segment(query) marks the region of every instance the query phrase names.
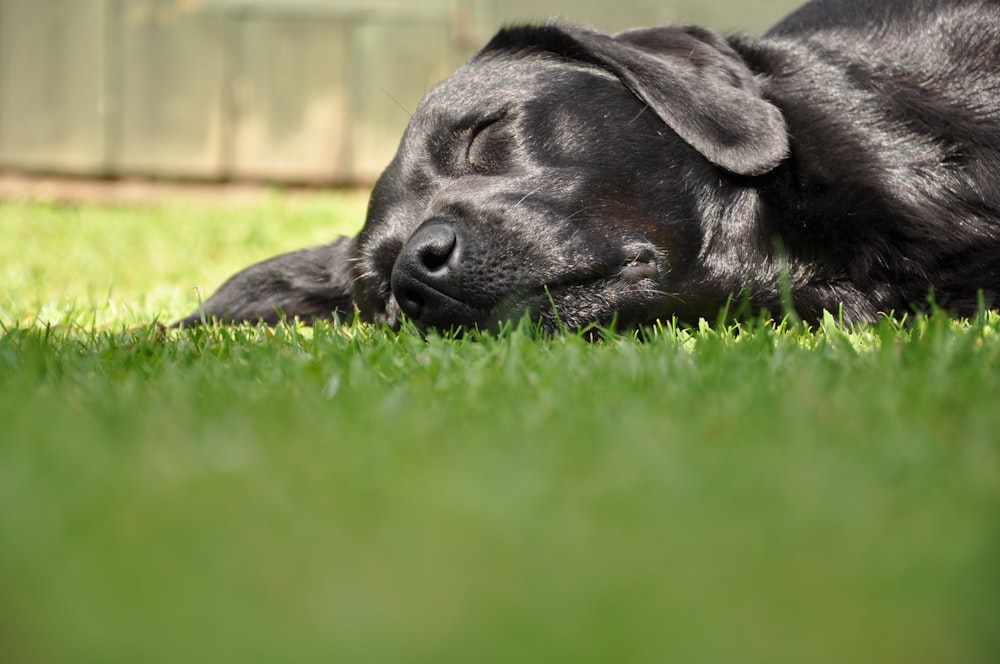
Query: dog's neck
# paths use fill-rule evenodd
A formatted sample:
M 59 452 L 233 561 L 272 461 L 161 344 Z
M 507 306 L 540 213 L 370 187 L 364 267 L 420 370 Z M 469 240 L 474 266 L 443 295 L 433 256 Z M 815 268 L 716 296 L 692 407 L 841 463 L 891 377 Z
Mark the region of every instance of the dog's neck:
M 762 81 L 765 94 L 784 114 L 791 141 L 791 156 L 777 169 L 759 181 L 759 216 L 764 233 L 769 231 L 783 249 L 794 279 L 795 264 L 812 265 L 799 287 L 804 292 L 814 288 L 854 291 L 860 296 L 843 298 L 847 307 L 853 300 L 871 310 L 856 318 L 865 319 L 880 311 L 905 309 L 905 303 L 919 301 L 934 284 L 936 274 L 945 275 L 937 281 L 959 284 L 955 294 L 939 293 L 940 298 L 969 298 L 954 267 L 982 245 L 983 237 L 995 236 L 999 220 L 967 203 L 982 196 L 967 183 L 964 169 L 977 162 L 947 125 L 886 125 L 890 111 L 863 111 L 901 103 L 891 92 L 904 89 L 906 99 L 919 85 L 899 80 L 878 54 L 837 52 L 818 45 L 770 38 L 737 38 L 731 42 Z M 940 238 L 940 219 L 957 220 L 953 237 Z M 953 114 L 961 113 L 961 99 L 940 101 L 951 105 Z M 909 283 L 912 292 L 902 292 L 892 284 Z M 996 157 L 991 151 L 978 160 L 981 165 Z M 904 140 L 912 147 L 904 152 L 894 146 Z M 849 76 L 852 69 L 866 71 L 866 76 Z M 858 108 L 858 98 L 867 98 L 869 103 Z M 994 251 L 1000 256 L 1000 241 Z

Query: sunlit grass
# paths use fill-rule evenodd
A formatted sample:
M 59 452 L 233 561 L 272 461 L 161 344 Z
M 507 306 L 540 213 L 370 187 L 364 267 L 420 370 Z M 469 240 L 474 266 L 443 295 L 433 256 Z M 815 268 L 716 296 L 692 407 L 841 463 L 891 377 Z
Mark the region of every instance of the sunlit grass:
M 133 206 L 103 207 L 6 203 L 0 206 L 0 322 L 41 322 L 106 327 L 116 324 L 135 325 L 156 317 L 166 320 L 188 313 L 232 272 L 277 253 L 325 243 L 342 234 L 354 234 L 363 221 L 366 199 L 360 193 L 295 199 L 275 194 L 259 204 L 241 206 L 178 204 L 146 208 Z

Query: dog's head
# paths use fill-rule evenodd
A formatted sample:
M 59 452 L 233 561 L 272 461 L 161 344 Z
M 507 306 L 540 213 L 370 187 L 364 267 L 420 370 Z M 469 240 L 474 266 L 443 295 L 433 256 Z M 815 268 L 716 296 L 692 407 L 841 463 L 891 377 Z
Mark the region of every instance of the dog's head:
M 427 96 L 415 112 L 395 158 L 373 190 L 366 224 L 357 241 L 355 302 L 366 319 L 395 325 L 402 313 L 421 327 L 488 326 L 528 314 L 550 326 L 580 327 L 590 323 L 638 324 L 693 307 L 682 287 L 704 245 L 703 209 L 721 175 L 754 176 L 771 170 L 788 151 L 784 122 L 778 110 L 761 98 L 755 79 L 734 51 L 714 32 L 676 28 L 632 31 L 613 37 L 576 27 L 550 26 L 506 29 L 475 58 Z
M 657 28 L 610 36 L 579 27 L 552 25 L 504 29 L 471 61 L 426 96 L 414 113 L 396 156 L 373 189 L 366 223 L 359 236 L 322 248 L 286 255 L 250 268 L 227 282 L 188 323 L 205 314 L 232 320 L 275 320 L 278 314 L 316 317 L 334 310 L 349 314 L 356 306 L 364 319 L 396 326 L 404 315 L 421 328 L 489 327 L 527 314 L 549 327 L 581 328 L 591 323 L 637 325 L 670 315 L 713 315 L 739 281 L 706 273 L 721 236 L 746 230 L 707 228 L 706 218 L 717 219 L 748 180 L 774 169 L 789 149 L 782 113 L 762 97 L 756 79 L 734 50 L 716 33 L 695 28 Z

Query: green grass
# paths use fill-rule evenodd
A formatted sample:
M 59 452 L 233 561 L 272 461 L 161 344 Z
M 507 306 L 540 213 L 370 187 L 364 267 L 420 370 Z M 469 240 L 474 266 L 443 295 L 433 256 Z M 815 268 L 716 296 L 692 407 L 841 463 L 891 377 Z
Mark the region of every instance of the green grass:
M 591 344 L 572 335 L 541 339 L 522 327 L 495 338 L 449 340 L 359 326 L 159 332 L 151 321 L 172 319 L 194 305 L 193 287 L 207 290 L 247 261 L 326 239 L 357 224 L 364 201 L 334 196 L 304 203 L 277 197 L 251 208 L 63 208 L 28 204 L 0 206 L 0 528 L 0 662 L 34 662 L 995 662 L 1000 644 L 1000 316 L 955 323 L 942 316 L 845 332 L 831 319 L 818 329 L 761 323 L 725 329 L 658 327 L 644 343 L 622 335 Z

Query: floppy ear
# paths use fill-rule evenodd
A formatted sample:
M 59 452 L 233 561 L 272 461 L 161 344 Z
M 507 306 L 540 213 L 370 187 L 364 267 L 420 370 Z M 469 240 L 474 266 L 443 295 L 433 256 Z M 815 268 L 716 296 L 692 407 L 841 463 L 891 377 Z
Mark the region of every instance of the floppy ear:
M 785 121 L 779 109 L 764 98 L 757 79 L 738 53 L 717 32 L 693 27 L 668 27 L 631 30 L 612 36 L 574 26 L 551 24 L 544 27 L 509 29 L 496 37 L 486 49 L 543 49 L 564 57 L 597 65 L 613 74 L 637 97 L 646 104 L 682 139 L 714 164 L 732 173 L 750 176 L 763 174 L 775 168 L 789 153 L 789 141 Z
M 760 175 L 774 169 L 789 153 L 788 127 L 780 110 L 763 97 L 759 82 L 742 58 L 717 32 L 695 27 L 627 30 L 610 40 L 595 40 L 594 51 L 603 64 L 614 73 L 641 99 L 645 102 L 685 141 L 713 163 L 731 172 L 742 175 Z
M 354 316 L 353 283 L 350 267 L 356 239 L 344 237 L 331 244 L 284 254 L 256 264 L 232 276 L 196 311 L 173 325 L 190 327 L 214 320 L 225 322 L 261 322 L 273 325 L 283 318 L 292 319 L 296 316 L 307 321 L 329 319 L 335 314 L 344 317 Z

